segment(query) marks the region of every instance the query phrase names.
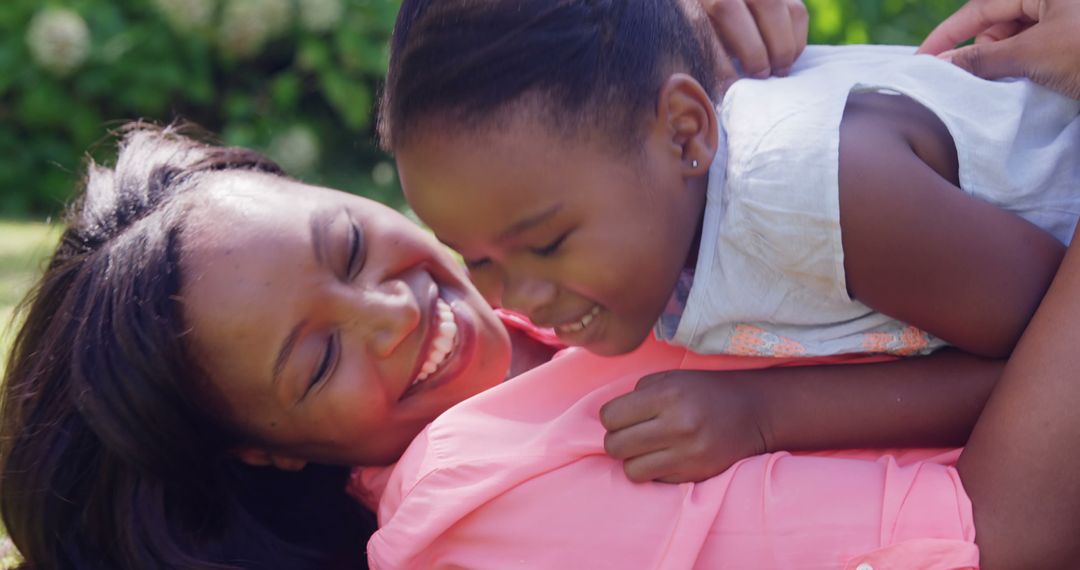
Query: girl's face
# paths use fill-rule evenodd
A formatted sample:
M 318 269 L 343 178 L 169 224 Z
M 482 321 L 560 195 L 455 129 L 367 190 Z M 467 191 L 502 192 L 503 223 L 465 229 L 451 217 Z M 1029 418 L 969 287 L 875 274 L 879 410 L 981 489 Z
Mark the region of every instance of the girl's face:
M 395 211 L 371 201 L 337 191 L 311 187 L 273 176 L 253 173 L 223 173 L 212 178 L 196 197 L 184 243 L 185 280 L 182 300 L 195 352 L 227 407 L 230 418 L 251 440 L 237 454 L 250 462 L 297 466 L 304 460 L 351 465 L 392 463 L 424 426 L 447 408 L 503 380 L 509 363 L 509 342 L 505 329 L 443 246 Z
M 619 156 L 600 143 L 570 140 L 550 133 L 543 125 L 523 119 L 480 134 L 421 133 L 396 153 L 404 190 L 416 213 L 433 229 L 439 239 L 462 254 L 475 284 L 491 303 L 526 313 L 535 324 L 554 328 L 562 341 L 608 355 L 631 351 L 645 339 L 667 303 L 689 253 L 699 223 L 704 194 L 703 180 L 687 180 L 682 150 L 671 142 L 669 130 L 651 129 L 641 150 Z

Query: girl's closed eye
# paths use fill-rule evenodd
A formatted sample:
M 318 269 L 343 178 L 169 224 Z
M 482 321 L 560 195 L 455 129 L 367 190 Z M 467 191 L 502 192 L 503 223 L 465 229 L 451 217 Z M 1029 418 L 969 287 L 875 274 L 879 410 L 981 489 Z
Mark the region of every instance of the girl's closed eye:
M 531 248 L 529 249 L 536 255 L 542 257 L 547 257 L 555 254 L 571 233 L 567 231 L 551 242 L 543 246 Z
M 490 264 L 490 260 L 488 258 L 474 259 L 469 259 L 465 258 L 467 259 L 463 259 L 465 266 L 471 271 L 475 271 L 483 268 Z

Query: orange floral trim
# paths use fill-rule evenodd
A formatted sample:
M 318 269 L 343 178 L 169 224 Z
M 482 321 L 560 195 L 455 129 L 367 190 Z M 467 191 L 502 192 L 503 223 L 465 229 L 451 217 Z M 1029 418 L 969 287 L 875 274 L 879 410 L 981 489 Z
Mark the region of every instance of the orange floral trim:
M 930 343 L 930 336 L 923 331 L 912 326 L 908 326 L 900 331 L 891 333 L 887 332 L 867 333 L 864 337 L 862 348 L 864 352 L 891 354 L 901 356 L 909 356 L 917 354 L 926 349 Z
M 735 331 L 731 338 L 726 352 L 733 355 L 748 356 L 790 357 L 803 355 L 807 352 L 804 346 L 796 341 L 770 332 L 756 326 L 744 324 L 735 326 Z
M 804 345 L 792 339 L 776 334 L 757 326 L 746 324 L 738 324 L 735 328 L 724 353 L 741 356 L 788 357 L 805 356 L 808 352 Z M 907 326 L 897 332 L 876 332 L 863 334 L 861 351 L 866 353 L 908 356 L 919 354 L 929 347 L 931 339 L 929 335 L 916 327 Z

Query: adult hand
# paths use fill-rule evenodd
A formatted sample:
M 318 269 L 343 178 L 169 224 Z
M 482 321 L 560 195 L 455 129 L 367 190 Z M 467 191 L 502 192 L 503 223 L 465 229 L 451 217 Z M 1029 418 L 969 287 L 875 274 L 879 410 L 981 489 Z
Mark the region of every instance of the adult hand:
M 611 456 L 625 461 L 624 469 L 629 479 L 636 482 L 655 480 L 670 483 L 704 480 L 722 472 L 738 460 L 766 452 L 767 446 L 758 418 L 756 400 L 744 382 L 733 381 L 732 372 L 688 371 L 678 370 L 649 375 L 640 380 L 634 391 L 609 401 L 600 411 L 601 422 L 608 432 L 605 438 L 605 449 Z
M 699 0 L 708 15 L 727 54 L 736 57 L 741 64 L 744 75 L 757 78 L 765 78 L 773 74 L 781 76 L 786 75 L 795 60 L 807 45 L 808 15 L 802 0 Z M 724 69 L 728 73 L 734 75 L 733 70 Z
M 1080 98 L 1080 0 L 971 0 L 933 30 L 920 47 L 918 52 L 937 55 L 983 78 L 1024 77 L 1075 98 Z M 975 45 L 954 49 L 957 43 L 975 37 Z

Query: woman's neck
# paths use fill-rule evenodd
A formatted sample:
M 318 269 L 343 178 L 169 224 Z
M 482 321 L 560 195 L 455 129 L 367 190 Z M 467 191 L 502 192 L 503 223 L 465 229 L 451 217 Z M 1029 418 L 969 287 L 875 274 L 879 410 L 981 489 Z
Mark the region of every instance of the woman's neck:
M 536 340 L 523 332 L 512 327 L 507 327 L 510 338 L 512 351 L 510 368 L 507 375 L 507 379 L 511 378 L 528 371 L 551 360 L 557 349 Z

